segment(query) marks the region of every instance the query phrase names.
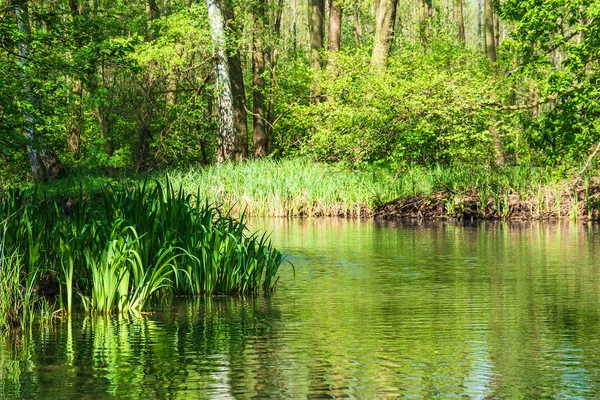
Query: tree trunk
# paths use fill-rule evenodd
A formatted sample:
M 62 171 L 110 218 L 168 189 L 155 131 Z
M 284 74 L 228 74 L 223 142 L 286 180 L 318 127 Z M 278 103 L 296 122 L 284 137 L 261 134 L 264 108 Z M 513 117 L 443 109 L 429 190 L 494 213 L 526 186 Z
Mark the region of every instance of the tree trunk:
M 83 129 L 83 85 L 82 80 L 74 77 L 73 82 L 72 92 L 75 104 L 73 115 L 74 113 L 74 122 L 72 123 L 70 128 L 71 132 L 68 142 L 70 147 L 74 152 L 79 153 L 81 150 L 81 133 Z M 84 6 L 85 2 L 78 2 L 78 0 L 70 0 L 69 2 L 72 20 L 74 24 L 77 22 L 78 17 L 82 16 L 84 12 Z M 77 49 L 81 49 L 82 45 L 79 36 L 75 36 L 75 41 Z
M 465 45 L 466 43 L 465 29 L 464 16 L 464 12 L 463 1 L 461 0 L 457 0 L 456 3 L 456 10 L 458 29 L 458 39 L 461 44 Z
M 397 0 L 381 0 L 377 17 L 377 23 L 374 44 L 371 61 L 371 68 L 374 70 L 380 70 L 384 68 L 392 46 L 394 35 L 395 22 L 396 18 Z
M 342 6 L 340 0 L 329 0 L 329 23 L 328 38 L 329 50 L 333 52 L 338 52 L 341 47 L 341 35 L 342 15 L 343 11 Z
M 171 65 L 169 73 L 167 77 L 167 91 L 165 100 L 166 102 L 167 110 L 172 107 L 177 103 L 177 93 L 178 85 L 177 85 L 180 73 L 179 68 L 175 65 Z M 179 58 L 183 57 L 183 49 L 179 49 L 178 53 Z
M 233 104 L 233 111 L 235 139 L 234 145 L 235 151 L 235 160 L 240 161 L 248 157 L 248 127 L 245 88 L 244 84 L 243 71 L 239 49 L 237 46 L 230 47 L 227 52 Z M 225 25 L 227 29 L 237 40 L 241 35 L 235 22 L 234 10 L 229 2 L 225 1 L 222 10 Z
M 71 15 L 74 17 L 78 15 L 83 15 L 85 7 L 85 1 L 77 0 L 69 0 L 69 4 L 71 12 Z
M 219 117 L 219 130 L 218 147 L 216 153 L 216 161 L 222 163 L 233 159 L 235 155 L 235 135 L 233 101 L 228 58 L 226 50 L 226 45 L 223 14 L 218 0 L 206 0 L 210 25 L 211 34 L 215 47 L 215 70 Z
M 74 120 L 70 128 L 71 131 L 68 143 L 70 148 L 75 152 L 78 153 L 81 151 L 81 134 L 83 126 L 83 86 L 81 80 L 75 79 L 73 83 L 72 93 L 75 101 L 74 110 Z
M 323 48 L 324 36 L 325 5 L 324 0 L 323 0 L 310 0 L 309 9 L 309 26 L 310 36 L 311 58 L 313 70 L 320 70 L 322 66 L 321 52 Z
M 65 171 L 56 154 L 50 151 L 45 151 L 39 148 L 39 143 L 37 129 L 38 123 L 36 113 L 40 111 L 41 107 L 41 102 L 38 96 L 34 92 L 26 71 L 27 67 L 28 53 L 29 44 L 28 39 L 31 34 L 28 7 L 28 1 L 24 0 L 14 0 L 13 5 L 19 32 L 23 37 L 18 44 L 19 52 L 19 64 L 21 71 L 21 78 L 24 98 L 31 105 L 31 109 L 26 109 L 23 116 L 24 126 L 24 134 L 28 142 L 27 149 L 33 176 L 35 181 L 40 182 L 46 181 L 50 178 L 57 178 L 65 175 Z
M 343 10 L 341 4 L 341 0 L 329 0 L 329 18 L 328 41 L 328 48 L 330 52 L 327 64 L 327 74 L 329 80 L 335 80 L 338 74 L 338 56 L 341 46 L 341 34 L 342 14 Z M 330 102 L 333 99 L 329 96 L 326 96 Z
M 105 140 L 105 145 L 106 153 L 109 159 L 114 155 L 114 143 L 110 136 L 110 108 L 102 107 L 98 105 L 96 108 L 96 116 L 98 121 L 98 125 L 100 130 L 100 138 Z M 110 176 L 114 176 L 117 172 L 116 168 L 111 166 L 106 166 L 106 173 Z
M 265 129 L 266 114 L 265 103 L 265 80 L 263 75 L 265 71 L 265 50 L 264 45 L 265 33 L 266 0 L 259 0 L 253 16 L 254 22 L 252 63 L 253 81 L 253 127 L 254 149 L 254 156 L 256 159 L 266 157 L 268 150 L 268 142 Z
M 149 165 L 150 143 L 152 139 L 150 128 L 150 119 L 151 117 L 148 112 L 143 109 L 139 111 L 139 116 L 140 125 L 138 129 L 139 144 L 138 151 L 137 169 L 143 171 L 148 169 Z
M 357 46 L 359 45 L 363 34 L 363 31 L 361 21 L 361 17 L 360 6 L 356 0 L 353 6 L 354 10 L 353 21 L 353 30 L 355 41 Z
M 505 161 L 503 152 L 503 148 L 502 141 L 499 134 L 497 126 L 489 126 L 489 131 L 491 135 L 494 145 L 496 161 L 496 165 L 500 166 L 504 165 Z
M 496 61 L 496 42 L 494 30 L 494 18 L 492 6 L 492 0 L 484 0 L 485 33 L 486 49 L 487 55 L 491 63 Z
M 432 7 L 432 0 L 420 0 L 419 26 L 419 35 L 422 42 L 427 43 L 430 32 L 430 28 L 432 13 L 433 12 Z
M 270 41 L 272 46 L 265 54 L 265 62 L 270 71 L 270 78 L 269 101 L 267 111 L 267 153 L 269 153 L 273 150 L 274 132 L 274 117 L 276 100 L 275 93 L 276 95 L 275 89 L 277 86 L 277 72 L 278 56 L 279 52 L 278 47 L 281 35 L 281 26 L 283 11 L 283 0 L 278 0 L 275 11 L 272 31 L 273 35 L 272 39 Z
M 297 35 L 297 31 L 298 9 L 298 0 L 294 0 L 292 8 L 292 16 L 293 14 L 292 21 L 292 48 L 294 53 L 296 53 L 298 44 Z
M 494 35 L 495 41 L 495 45 L 496 49 L 500 46 L 501 42 L 501 34 L 500 23 L 500 19 L 498 15 L 494 15 L 494 29 L 495 37 Z
M 481 51 L 483 48 L 483 40 L 482 36 L 484 35 L 483 16 L 483 1 L 485 0 L 478 0 L 477 22 L 478 22 L 477 28 L 477 32 L 478 48 Z
M 149 166 L 150 150 L 150 144 L 152 140 L 151 124 L 153 113 L 152 106 L 144 100 L 137 106 L 138 118 L 140 124 L 138 128 L 138 147 L 137 170 L 147 170 Z M 146 26 L 147 28 L 146 41 L 150 41 L 154 39 L 152 28 L 155 19 L 159 17 L 160 11 L 155 0 L 146 0 Z M 168 108 L 171 96 L 174 104 L 174 93 L 170 85 L 172 73 L 169 77 L 166 98 L 166 103 Z M 142 84 L 143 91 L 149 85 Z M 145 94 L 144 99 L 149 98 Z
M 239 50 L 235 49 L 229 55 L 229 67 L 233 100 L 234 121 L 235 135 L 235 157 L 236 161 L 241 161 L 248 157 L 248 127 L 245 90 L 241 60 Z

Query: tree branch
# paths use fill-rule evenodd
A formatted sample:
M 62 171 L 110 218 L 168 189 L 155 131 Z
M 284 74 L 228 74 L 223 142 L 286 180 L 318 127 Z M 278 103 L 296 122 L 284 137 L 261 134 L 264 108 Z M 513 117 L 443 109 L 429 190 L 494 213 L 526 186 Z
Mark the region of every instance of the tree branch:
M 588 158 L 585 165 L 582 170 L 581 169 L 577 175 L 576 180 L 580 179 L 580 178 L 589 168 L 593 159 L 597 154 L 600 150 L 600 143 L 598 143 L 591 155 Z

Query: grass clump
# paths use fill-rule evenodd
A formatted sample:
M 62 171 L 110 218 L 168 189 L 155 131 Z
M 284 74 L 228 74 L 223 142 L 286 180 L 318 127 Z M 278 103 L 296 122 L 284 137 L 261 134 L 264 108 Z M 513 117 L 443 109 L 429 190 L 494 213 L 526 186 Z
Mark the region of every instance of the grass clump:
M 526 165 L 461 165 L 443 166 L 395 165 L 380 163 L 351 168 L 346 164 L 333 164 L 312 161 L 306 158 L 288 158 L 279 160 L 267 159 L 159 172 L 151 176 L 154 181 L 163 182 L 169 181 L 182 188 L 186 196 L 201 193 L 203 199 L 237 216 L 304 217 L 367 217 L 380 215 L 383 207 L 390 204 L 405 201 L 409 204 L 420 201 L 419 212 L 435 217 L 452 217 L 471 216 L 479 218 L 544 218 L 557 215 L 559 205 L 561 218 L 596 218 L 600 215 L 598 195 L 600 187 L 591 171 L 580 178 L 577 189 L 566 171 L 558 175 L 553 169 Z M 101 195 L 97 183 L 119 185 L 118 181 L 85 177 L 79 179 L 73 177 L 44 186 L 44 192 L 53 197 L 68 199 L 77 198 L 81 191 L 94 198 Z M 133 175 L 123 181 L 131 186 L 140 185 L 149 177 Z M 402 211 L 401 216 L 415 213 Z M 27 193 L 34 192 L 29 187 Z
M 393 168 L 389 165 L 372 165 L 359 169 L 350 169 L 341 164 L 328 164 L 299 158 L 278 160 L 268 159 L 238 164 L 226 164 L 197 169 L 175 171 L 169 174 L 170 178 L 190 192 L 202 187 L 212 203 L 221 205 L 238 215 L 244 212 L 254 216 L 288 217 L 307 216 L 337 216 L 348 217 L 381 216 L 385 214 L 386 206 L 401 203 L 389 217 L 400 217 L 420 215 L 432 217 L 521 218 L 544 218 L 553 216 L 579 218 L 599 214 L 592 209 L 597 203 L 594 196 L 599 187 L 598 183 L 589 184 L 589 178 L 584 177 L 588 183 L 585 190 L 573 187 L 572 180 L 557 176 L 551 169 L 531 166 L 475 166 L 461 165 L 445 167 L 439 166 L 426 167 L 410 166 Z
M 0 275 L 3 297 L 11 296 L 0 309 L 0 321 L 13 320 L 17 309 L 28 307 L 32 297 L 57 295 L 65 312 L 71 312 L 74 297 L 79 298 L 87 311 L 97 313 L 140 313 L 149 299 L 158 293 L 195 295 L 212 294 L 254 293 L 274 290 L 278 270 L 284 256 L 270 244 L 268 237 L 248 234 L 244 219 L 237 219 L 206 202 L 200 192 L 193 195 L 177 189 L 167 180 L 164 184 L 143 182 L 127 187 L 106 186 L 94 197 L 86 197 L 82 190 L 75 199 L 61 200 L 46 198 L 37 191 L 27 194 L 20 190 L 9 190 L 0 201 L 0 216 L 4 221 Z

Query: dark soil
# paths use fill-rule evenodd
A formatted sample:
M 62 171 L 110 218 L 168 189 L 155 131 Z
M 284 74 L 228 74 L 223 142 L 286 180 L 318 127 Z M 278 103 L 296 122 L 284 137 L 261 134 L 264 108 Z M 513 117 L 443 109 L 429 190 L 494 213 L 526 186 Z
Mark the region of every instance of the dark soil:
M 378 207 L 372 212 L 375 218 L 388 220 L 397 219 L 456 219 L 460 220 L 477 219 L 549 220 L 565 219 L 600 220 L 600 180 L 594 179 L 588 186 L 578 185 L 566 185 L 560 189 L 541 188 L 536 194 L 507 193 L 496 196 L 483 196 L 475 191 L 468 193 L 454 193 L 447 191 L 441 191 L 429 196 L 422 195 L 406 198 L 398 199 Z

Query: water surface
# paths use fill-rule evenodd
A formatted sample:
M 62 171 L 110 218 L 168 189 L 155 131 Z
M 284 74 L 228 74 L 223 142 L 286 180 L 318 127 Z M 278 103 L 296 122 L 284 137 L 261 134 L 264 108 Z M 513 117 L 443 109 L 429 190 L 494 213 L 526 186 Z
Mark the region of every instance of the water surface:
M 466 226 L 446 223 L 416 225 L 375 223 L 370 221 L 273 219 L 252 221 L 254 227 L 270 230 L 275 244 L 287 253 L 296 270 L 283 266 L 275 295 L 246 298 L 173 299 L 154 305 L 151 313 L 140 319 L 86 318 L 82 315 L 38 327 L 18 337 L 0 339 L 0 397 L 41 398 L 299 398 L 373 397 L 568 398 L 597 398 L 600 394 L 600 250 L 596 227 L 578 224 L 518 224 L 486 223 Z

